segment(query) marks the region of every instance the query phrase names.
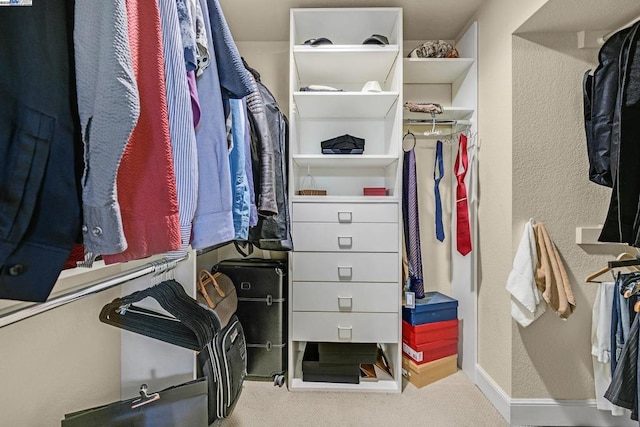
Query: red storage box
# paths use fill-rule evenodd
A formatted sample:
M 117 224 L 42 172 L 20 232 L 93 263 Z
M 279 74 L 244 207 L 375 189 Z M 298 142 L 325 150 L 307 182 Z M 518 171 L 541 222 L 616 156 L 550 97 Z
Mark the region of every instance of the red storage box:
M 443 340 L 458 339 L 458 319 L 439 322 L 430 323 L 419 325 L 413 325 L 403 320 L 402 325 L 402 339 L 414 348 L 418 345 Z
M 422 364 L 457 354 L 457 348 L 458 340 L 457 339 L 442 340 L 424 344 L 420 344 L 414 347 L 411 346 L 404 341 L 402 347 L 403 349 L 403 353 L 412 359 L 418 365 Z
M 383 196 L 387 195 L 387 191 L 385 187 L 364 187 L 363 190 L 363 195 L 368 196 Z

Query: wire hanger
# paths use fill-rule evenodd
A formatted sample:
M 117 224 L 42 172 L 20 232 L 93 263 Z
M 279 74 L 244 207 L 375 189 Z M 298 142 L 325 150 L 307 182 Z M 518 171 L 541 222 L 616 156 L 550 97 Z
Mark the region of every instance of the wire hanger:
M 432 111 L 431 113 L 432 121 L 432 126 L 430 131 L 423 132 L 425 136 L 436 135 L 441 135 L 442 132 L 438 130 L 436 130 L 436 123 L 435 112 Z

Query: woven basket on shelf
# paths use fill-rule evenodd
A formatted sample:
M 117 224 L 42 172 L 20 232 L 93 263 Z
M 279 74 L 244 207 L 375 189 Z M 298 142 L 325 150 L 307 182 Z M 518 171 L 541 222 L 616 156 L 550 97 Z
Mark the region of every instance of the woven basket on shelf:
M 327 191 L 326 190 L 312 189 L 306 189 L 302 190 L 299 190 L 298 193 L 300 195 L 307 195 L 316 196 L 327 195 Z
M 301 188 L 298 192 L 299 195 L 312 196 L 320 196 L 327 195 L 327 190 L 318 189 L 316 182 L 313 176 L 308 173 L 307 175 L 303 177 L 301 184 L 302 190 Z

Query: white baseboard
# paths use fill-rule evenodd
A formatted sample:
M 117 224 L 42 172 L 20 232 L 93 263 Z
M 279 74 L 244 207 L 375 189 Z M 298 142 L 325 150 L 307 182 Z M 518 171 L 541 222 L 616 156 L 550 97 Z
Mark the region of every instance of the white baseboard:
M 598 410 L 594 399 L 586 400 L 525 399 L 517 398 L 510 398 L 478 364 L 477 366 L 477 386 L 511 426 L 579 426 L 586 427 L 590 426 L 599 427 L 637 427 L 638 423 L 631 420 L 628 415 L 613 417 L 610 412 Z
M 511 419 L 511 413 L 510 398 L 493 380 L 480 365 L 476 365 L 476 385 L 489 400 L 507 422 Z

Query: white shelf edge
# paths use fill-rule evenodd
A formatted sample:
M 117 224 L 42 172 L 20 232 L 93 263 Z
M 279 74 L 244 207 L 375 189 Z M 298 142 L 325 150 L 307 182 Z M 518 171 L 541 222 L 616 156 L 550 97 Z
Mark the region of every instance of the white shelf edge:
M 396 91 L 366 92 L 358 91 L 294 91 L 293 94 L 294 98 L 299 97 L 305 97 L 309 96 L 314 97 L 332 97 L 330 96 L 345 97 L 351 96 L 358 97 L 397 97 L 400 93 Z
M 594 255 L 618 255 L 625 252 L 633 253 L 637 253 L 639 250 L 624 243 L 614 242 L 601 242 L 597 240 L 602 229 L 602 225 L 597 226 L 586 226 L 576 227 L 576 244 L 589 254 Z
M 326 391 L 379 392 L 401 392 L 401 386 L 398 386 L 397 380 L 381 380 L 374 382 L 362 382 L 358 384 L 331 383 L 317 382 L 306 382 L 299 378 L 293 378 L 291 381 L 290 390 Z
M 470 119 L 474 112 L 474 108 L 468 107 L 442 106 L 443 112 L 440 114 L 436 114 L 435 119 L 438 120 L 463 120 Z M 422 120 L 431 120 L 431 115 L 428 113 L 424 113 L 412 112 L 403 108 L 403 119 Z M 424 123 L 429 125 L 432 123 Z
M 398 156 L 386 155 L 378 155 L 356 154 L 352 155 L 328 154 L 320 154 L 300 155 L 292 155 L 293 161 L 297 167 L 317 166 L 331 168 L 356 167 L 360 168 L 381 167 L 386 167 L 399 161 Z
M 305 196 L 296 194 L 290 197 L 291 202 L 311 202 L 316 203 L 320 202 L 327 203 L 397 203 L 401 200 L 398 196 L 381 196 L 347 195 L 336 195 L 314 196 Z
M 311 52 L 320 54 L 325 53 L 341 53 L 374 52 L 399 52 L 399 45 L 395 44 L 391 45 L 373 45 L 351 44 L 333 44 L 331 45 L 321 45 L 317 46 L 303 45 L 294 45 L 293 50 L 294 53 L 311 53 Z

